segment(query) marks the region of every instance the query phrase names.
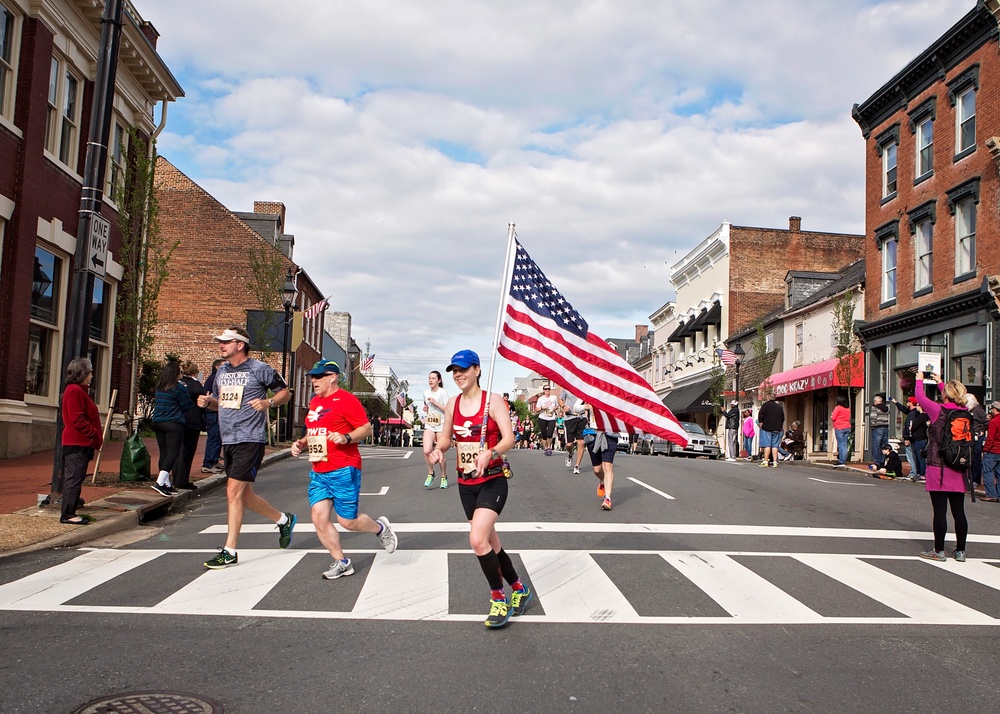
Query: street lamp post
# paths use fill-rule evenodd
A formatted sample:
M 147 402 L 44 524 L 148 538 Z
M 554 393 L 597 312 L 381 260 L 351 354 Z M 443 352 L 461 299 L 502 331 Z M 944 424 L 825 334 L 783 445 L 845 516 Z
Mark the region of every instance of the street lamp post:
M 735 398 L 737 402 L 737 407 L 740 412 L 740 417 L 737 435 L 737 447 L 738 447 L 741 440 L 742 430 L 742 405 L 740 401 L 740 368 L 746 353 L 742 347 L 741 343 L 737 343 L 736 347 L 734 348 L 733 352 L 736 357 L 735 365 Z M 739 447 L 736 452 L 739 456 Z
M 356 347 L 353 346 L 348 349 L 347 354 L 349 363 L 348 380 L 348 388 L 352 393 L 354 390 L 355 378 L 355 371 L 358 365 L 358 361 L 360 357 L 360 350 Z
M 282 345 L 282 377 L 290 389 L 290 381 L 287 374 L 287 365 L 289 349 L 292 310 L 297 291 L 291 269 L 288 269 L 282 290 L 284 313 L 284 325 Z M 283 440 L 288 440 L 290 433 L 289 423 L 291 404 L 291 400 L 284 405 L 284 429 L 279 418 L 279 434 Z

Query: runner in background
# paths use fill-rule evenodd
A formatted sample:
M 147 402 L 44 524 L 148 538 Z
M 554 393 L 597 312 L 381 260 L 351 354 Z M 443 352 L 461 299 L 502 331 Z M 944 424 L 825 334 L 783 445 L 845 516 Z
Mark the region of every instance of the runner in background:
M 559 397 L 559 404 L 564 413 L 564 425 L 566 436 L 566 468 L 572 468 L 572 474 L 579 474 L 584 451 L 583 432 L 587 424 L 587 416 L 586 405 L 579 399 L 564 389 Z
M 444 422 L 444 410 L 448 401 L 448 396 L 442 385 L 442 375 L 437 371 L 431 371 L 428 376 L 429 389 L 424 391 L 423 395 L 424 405 L 424 424 L 425 428 L 422 447 L 424 456 L 428 469 L 428 473 L 424 483 L 425 488 L 431 488 L 435 477 L 434 466 L 430 459 L 430 455 L 442 430 Z M 440 488 L 445 489 L 449 487 L 446 468 L 442 462 Z
M 536 401 L 536 411 L 538 415 L 538 435 L 544 449 L 544 456 L 552 456 L 552 445 L 556 424 L 556 410 L 558 406 L 558 399 L 551 394 L 551 386 L 547 384 L 543 386 L 543 393 Z

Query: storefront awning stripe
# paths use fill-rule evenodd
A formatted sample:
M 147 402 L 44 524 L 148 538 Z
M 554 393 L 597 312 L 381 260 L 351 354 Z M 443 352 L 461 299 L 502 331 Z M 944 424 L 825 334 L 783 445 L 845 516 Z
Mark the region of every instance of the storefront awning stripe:
M 852 355 L 849 365 L 839 370 L 841 359 L 835 358 L 794 368 L 771 376 L 768 380 L 777 398 L 805 392 L 832 387 L 864 387 L 864 357 L 862 352 Z

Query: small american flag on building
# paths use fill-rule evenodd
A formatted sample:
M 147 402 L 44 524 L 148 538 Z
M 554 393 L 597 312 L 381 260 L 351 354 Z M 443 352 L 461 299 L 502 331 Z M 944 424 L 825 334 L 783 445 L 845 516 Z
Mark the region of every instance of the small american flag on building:
M 315 317 L 327 308 L 329 304 L 327 299 L 323 299 L 313 305 L 303 312 L 303 317 L 308 320 Z
M 737 354 L 729 350 L 718 348 L 716 351 L 717 356 L 724 365 L 729 366 L 735 365 L 738 360 Z
M 372 370 L 375 357 L 375 354 L 365 356 L 360 365 L 360 370 L 363 372 L 368 372 Z
M 396 400 L 402 409 L 406 407 L 406 398 L 403 392 L 399 392 L 396 396 Z

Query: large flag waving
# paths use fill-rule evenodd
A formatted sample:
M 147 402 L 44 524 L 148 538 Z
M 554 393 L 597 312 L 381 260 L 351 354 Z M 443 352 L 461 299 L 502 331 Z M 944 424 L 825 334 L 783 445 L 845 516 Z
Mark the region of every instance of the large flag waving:
M 589 331 L 587 323 L 550 282 L 516 239 L 516 251 L 498 351 L 504 357 L 564 386 L 568 391 L 594 407 L 598 428 L 610 432 L 634 432 L 638 430 L 662 437 L 682 446 L 687 444 L 686 433 L 649 385 L 606 341 Z

